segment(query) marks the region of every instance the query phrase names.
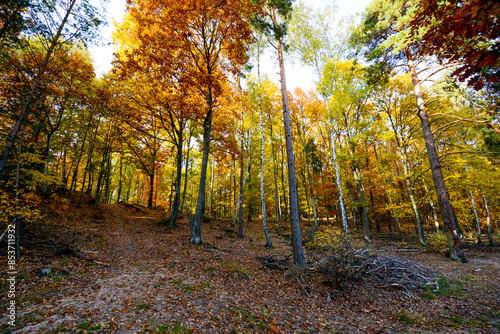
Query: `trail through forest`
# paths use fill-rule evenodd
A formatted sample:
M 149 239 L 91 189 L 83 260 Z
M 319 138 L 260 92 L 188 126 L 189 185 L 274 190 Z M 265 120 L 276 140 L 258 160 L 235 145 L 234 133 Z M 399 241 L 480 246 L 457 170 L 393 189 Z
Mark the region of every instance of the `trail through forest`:
M 440 254 L 413 252 L 413 244 L 401 245 L 379 239 L 375 246 L 387 254 L 412 258 L 417 264 L 431 268 L 444 276 L 443 291 L 435 294 L 387 287 L 379 287 L 363 282 L 347 282 L 343 291 L 323 285 L 321 277 L 311 271 L 302 278 L 286 272 L 264 268 L 258 258 L 271 255 L 282 260 L 291 253 L 287 228 L 279 233 L 271 222 L 271 229 L 275 250 L 264 249 L 265 238 L 258 221 L 245 226 L 245 239 L 236 239 L 236 230 L 231 229 L 227 220 L 213 220 L 203 224 L 203 244 L 198 246 L 188 243 L 189 229 L 187 219 L 181 219 L 177 228 L 168 231 L 157 223 L 162 219 L 160 211 L 122 204 L 100 205 L 99 210 L 93 210 L 90 205 L 54 213 L 31 228 L 25 237 L 28 245 L 18 266 L 18 325 L 13 328 L 2 327 L 4 333 L 11 329 L 13 333 L 150 333 L 387 333 L 399 333 L 405 331 L 413 333 L 497 333 L 500 325 L 499 312 L 498 252 L 483 252 L 468 250 L 469 264 L 453 263 Z M 52 268 L 52 273 L 45 277 L 38 277 L 41 268 Z M 3 310 L 5 310 L 6 296 L 2 296 Z M 306 250 L 307 261 L 314 257 Z M 77 256 L 69 250 L 78 250 Z

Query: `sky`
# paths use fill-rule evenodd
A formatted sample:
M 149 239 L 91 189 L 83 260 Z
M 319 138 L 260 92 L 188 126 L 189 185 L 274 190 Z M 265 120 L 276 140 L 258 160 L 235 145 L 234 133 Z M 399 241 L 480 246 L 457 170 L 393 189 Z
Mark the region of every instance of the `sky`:
M 100 75 L 107 73 L 111 68 L 111 62 L 113 58 L 114 47 L 111 44 L 111 36 L 114 29 L 113 20 L 119 22 L 121 21 L 125 11 L 126 0 L 110 0 L 107 4 L 107 15 L 108 25 L 102 28 L 101 32 L 104 42 L 109 45 L 94 47 L 90 49 L 96 71 Z M 298 61 L 286 61 L 285 68 L 288 90 L 294 90 L 297 86 L 305 90 L 313 89 L 315 77 L 311 69 L 300 65 Z M 337 4 L 340 16 L 348 16 L 363 12 L 372 0 L 338 0 Z M 268 55 L 266 59 L 262 63 L 261 72 L 266 73 L 272 81 L 279 82 L 279 71 L 276 56 Z M 333 4 L 333 0 L 304 0 L 306 5 L 321 8 Z

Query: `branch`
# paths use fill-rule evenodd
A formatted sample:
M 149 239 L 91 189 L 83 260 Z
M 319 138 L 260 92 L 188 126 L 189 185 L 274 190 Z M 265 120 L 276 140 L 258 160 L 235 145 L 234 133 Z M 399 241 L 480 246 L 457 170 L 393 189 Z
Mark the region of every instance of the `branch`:
M 486 124 L 490 126 L 496 133 L 500 134 L 500 130 L 495 127 L 491 122 L 485 121 L 475 120 L 469 119 L 465 119 L 458 116 L 450 115 L 444 115 L 446 116 L 454 118 L 458 119 L 457 120 L 446 124 L 432 131 L 432 134 L 434 134 L 438 131 L 449 126 L 462 121 L 469 122 Z M 432 114 L 435 115 L 441 115 L 439 114 Z
M 466 154 L 464 153 L 471 154 L 500 154 L 500 152 L 482 151 L 457 151 L 455 152 L 449 152 L 439 156 L 438 158 L 440 159 L 446 156 L 454 154 Z

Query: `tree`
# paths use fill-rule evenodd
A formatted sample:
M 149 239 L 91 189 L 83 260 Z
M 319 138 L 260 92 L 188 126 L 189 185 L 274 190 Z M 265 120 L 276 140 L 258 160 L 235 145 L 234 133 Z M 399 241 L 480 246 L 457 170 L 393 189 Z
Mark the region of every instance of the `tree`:
M 433 134 L 431 129 L 419 74 L 422 70 L 417 68 L 418 64 L 415 50 L 422 48 L 418 38 L 426 31 L 419 31 L 419 35 L 409 38 L 410 27 L 407 23 L 412 20 L 418 8 L 413 5 L 416 3 L 400 0 L 375 0 L 369 7 L 364 15 L 362 24 L 357 32 L 353 36 L 353 41 L 359 45 L 364 47 L 363 51 L 369 61 L 377 60 L 377 65 L 372 68 L 376 70 L 398 65 L 406 66 L 410 74 L 418 108 L 418 115 L 420 119 L 427 151 L 442 217 L 450 240 L 450 258 L 467 262 L 458 233 L 454 218 L 439 159 Z
M 254 16 L 254 25 L 267 36 L 273 40 L 273 46 L 277 51 L 279 64 L 284 126 L 287 157 L 289 188 L 289 195 L 291 219 L 292 239 L 292 243 L 294 259 L 294 263 L 299 266 L 305 266 L 305 258 L 303 250 L 300 229 L 297 183 L 295 169 L 295 162 L 290 123 L 290 113 L 288 103 L 284 62 L 284 38 L 286 34 L 286 29 L 287 21 L 290 17 L 292 10 L 292 0 L 273 0 L 267 1 L 256 1 L 264 6 L 265 12 L 264 16 Z
M 32 25 L 26 35 L 22 42 L 21 48 L 30 48 L 33 39 L 37 39 L 42 43 L 44 51 L 43 56 L 37 64 L 33 75 L 30 79 L 30 86 L 24 95 L 24 100 L 19 112 L 16 122 L 12 126 L 4 148 L 2 156 L 0 158 L 0 179 L 8 157 L 9 152 L 14 142 L 41 80 L 44 78 L 47 67 L 53 58 L 53 53 L 59 49 L 69 47 L 71 41 L 91 42 L 96 37 L 98 28 L 103 21 L 101 20 L 99 10 L 87 0 L 83 0 L 77 3 L 77 0 L 58 0 L 53 3 L 44 1 L 35 10 L 29 11 L 29 21 Z
M 348 20 L 335 21 L 335 7 L 326 7 L 316 11 L 313 8 L 305 6 L 302 2 L 295 8 L 290 24 L 290 43 L 293 50 L 299 54 L 300 58 L 303 63 L 312 67 L 316 73 L 317 77 L 317 90 L 323 99 L 327 113 L 329 108 L 329 99 L 328 90 L 324 85 L 331 86 L 333 82 L 327 83 L 321 79 L 324 73 L 326 64 L 332 60 L 338 61 L 345 56 L 347 43 L 346 42 L 348 36 L 346 27 Z M 335 119 L 328 116 L 329 129 L 332 146 L 333 165 L 335 170 L 337 190 L 339 194 L 339 198 L 340 214 L 342 218 L 343 229 L 346 234 L 346 240 L 349 242 L 347 218 L 342 191 L 342 185 L 337 160 L 337 154 L 333 130 Z
M 457 62 L 458 64 L 451 75 L 457 77 L 462 81 L 466 81 L 476 89 L 480 89 L 487 83 L 498 83 L 500 76 L 499 62 L 500 56 L 500 22 L 498 18 L 500 14 L 500 3 L 495 0 L 466 0 L 454 1 L 418 0 L 412 5 L 419 9 L 411 19 L 410 26 L 410 36 L 420 35 L 424 31 L 419 42 L 419 47 L 416 51 L 420 56 L 431 55 L 436 56 L 440 62 Z

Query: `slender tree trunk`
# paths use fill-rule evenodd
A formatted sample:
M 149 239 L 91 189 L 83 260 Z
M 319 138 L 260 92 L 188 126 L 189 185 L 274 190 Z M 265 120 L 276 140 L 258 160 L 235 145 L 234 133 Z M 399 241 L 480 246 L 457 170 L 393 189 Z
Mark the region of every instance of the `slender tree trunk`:
M 304 151 L 305 159 L 306 171 L 309 185 L 311 200 L 313 208 L 314 222 L 316 231 L 319 231 L 319 226 L 317 217 L 317 213 L 316 209 L 315 200 L 312 181 L 310 174 L 306 145 L 305 138 L 305 130 L 303 126 L 303 139 L 302 139 Z M 306 188 L 306 197 L 307 195 L 307 186 Z
M 292 243 L 294 259 L 294 264 L 303 267 L 306 265 L 301 236 L 299 216 L 298 198 L 294 156 L 289 113 L 287 92 L 284 62 L 282 45 L 280 39 L 277 42 L 278 57 L 280 70 L 281 88 L 283 108 L 285 139 L 287 151 L 287 160 L 289 185 L 290 201 L 291 224 L 292 236 Z
M 274 148 L 273 129 L 272 124 L 270 124 L 271 146 L 272 150 L 273 168 L 274 183 L 275 187 L 274 186 L 275 194 L 275 202 L 276 216 L 278 227 L 278 229 L 281 229 L 281 225 L 280 216 L 281 216 L 280 209 L 281 207 L 280 202 L 280 198 L 278 192 L 277 174 L 276 169 L 275 152 Z
M 240 190 L 238 200 L 236 207 L 234 219 L 232 225 L 233 228 L 235 226 L 238 214 L 239 212 L 239 224 L 241 236 L 238 237 L 243 239 L 243 208 L 244 190 L 246 182 L 250 167 L 251 149 L 252 142 L 252 138 L 250 136 L 249 146 L 249 150 L 245 169 L 243 171 L 244 164 L 243 145 L 242 148 L 241 164 L 240 179 Z
M 84 137 L 82 141 L 82 147 L 79 154 L 78 155 L 74 173 L 73 172 L 73 176 L 70 188 L 70 194 L 75 188 L 76 190 L 76 178 L 77 180 L 79 166 L 82 155 L 85 148 L 85 144 L 88 132 L 91 126 L 91 121 L 92 123 L 93 116 L 91 115 L 87 126 L 85 132 Z
M 371 242 L 370 237 L 370 227 L 367 210 L 366 205 L 367 205 L 361 180 L 360 172 L 358 167 L 354 167 L 354 175 L 356 182 L 358 195 L 360 204 L 361 204 L 360 210 L 362 222 L 364 237 L 364 238 L 367 242 Z
M 175 191 L 174 197 L 173 206 L 169 217 L 164 224 L 170 227 L 175 226 L 179 211 L 180 205 L 181 186 L 182 172 L 183 145 L 184 141 L 183 136 L 183 126 L 180 126 L 177 135 L 178 142 L 177 145 L 176 168 L 176 174 L 174 188 L 174 193 Z
M 357 218 L 356 209 L 355 207 L 352 207 L 351 210 L 353 218 L 353 221 L 356 233 L 357 232 L 359 232 L 358 226 L 358 222 Z M 355 202 L 352 193 L 352 188 L 349 182 L 347 185 L 351 202 L 354 204 Z
M 282 146 L 281 153 L 281 181 L 283 193 L 284 201 L 284 220 L 286 221 L 288 218 L 288 204 L 287 193 L 286 189 L 288 189 L 285 185 L 284 171 L 285 167 L 284 160 L 284 155 L 283 148 Z
M 213 105 L 212 96 L 210 95 L 207 102 L 208 111 L 204 123 L 204 128 L 202 150 L 203 148 L 202 162 L 198 195 L 195 213 L 191 226 L 191 230 L 190 243 L 197 244 L 201 244 L 201 218 L 205 204 L 205 198 L 207 171 L 208 162 L 210 147 L 210 138 L 212 126 L 212 121 Z
M 188 176 L 189 157 L 190 149 L 191 135 L 191 131 L 187 143 L 187 147 L 185 163 L 185 171 L 184 186 L 182 198 L 182 203 L 180 208 L 180 212 L 183 213 L 184 213 L 184 206 L 186 195 L 187 186 Z
M 96 188 L 94 204 L 94 209 L 97 209 L 98 205 L 99 204 L 102 190 L 102 184 L 105 176 L 107 157 L 108 151 L 108 147 L 106 146 L 102 159 L 101 164 L 98 180 L 97 186 Z
M 264 182 L 264 130 L 263 113 L 261 100 L 259 97 L 260 123 L 261 140 L 260 161 L 260 187 L 261 197 L 262 217 L 262 221 L 264 232 L 266 237 L 266 241 L 265 248 L 272 249 L 273 247 L 271 236 L 267 225 L 266 214 L 266 204 Z M 260 74 L 259 76 L 259 83 L 260 81 Z
M 331 132 L 332 153 L 336 178 L 336 182 L 337 188 L 339 195 L 339 205 L 341 213 L 342 225 L 343 229 L 346 239 L 346 245 L 348 249 L 352 248 L 351 242 L 349 234 L 347 218 L 344 202 L 339 170 L 337 162 L 337 157 L 334 136 L 333 132 Z
M 213 192 L 214 174 L 214 161 L 212 161 L 211 170 L 211 175 L 210 192 L 209 210 L 209 215 L 211 218 L 212 214 L 212 210 Z
M 116 202 L 119 203 L 120 201 L 122 189 L 123 170 L 123 156 L 120 152 L 120 158 L 119 175 L 119 179 L 118 186 L 117 197 Z
M 490 213 L 487 202 L 486 198 L 483 194 L 483 201 L 484 203 L 487 216 L 486 217 L 486 222 L 488 237 L 490 246 L 494 246 L 494 243 L 491 229 L 490 224 L 491 218 Z
M 433 135 L 431 130 L 421 86 L 413 60 L 410 54 L 409 48 L 405 48 L 405 52 L 410 70 L 412 82 L 418 106 L 418 113 L 422 127 L 432 174 L 444 225 L 451 240 L 450 245 L 450 258 L 466 263 L 467 259 L 464 253 L 461 241 L 454 221 L 448 193 L 446 188 L 442 171 Z

